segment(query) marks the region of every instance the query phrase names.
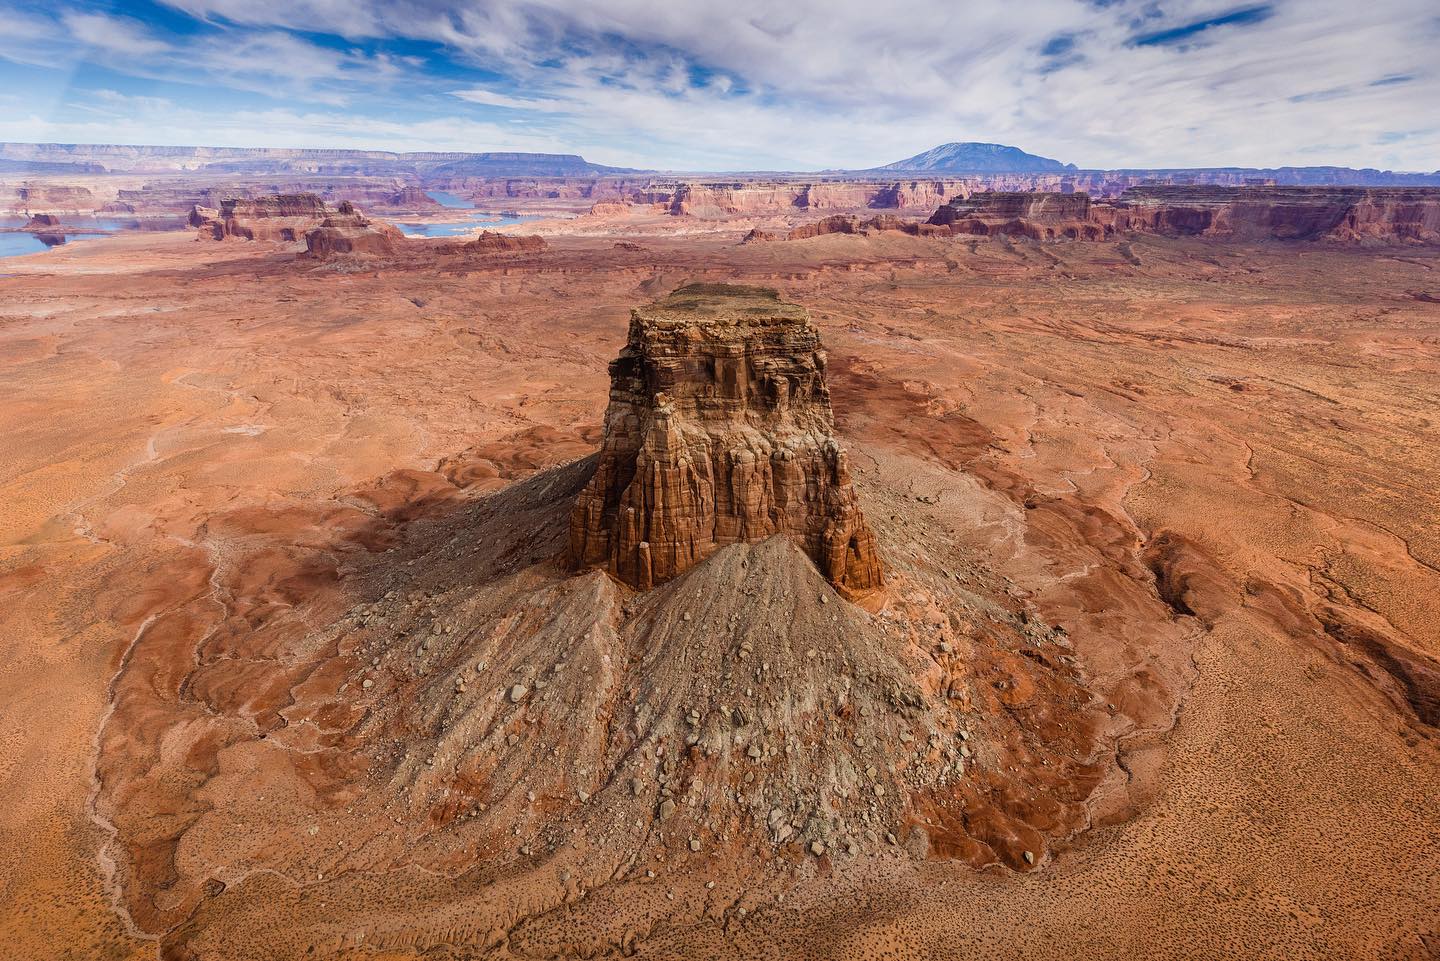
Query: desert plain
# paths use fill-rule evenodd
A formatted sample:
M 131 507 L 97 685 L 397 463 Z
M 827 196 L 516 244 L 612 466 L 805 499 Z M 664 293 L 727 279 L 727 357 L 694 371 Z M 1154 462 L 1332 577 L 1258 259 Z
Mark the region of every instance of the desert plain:
M 0 632 L 0 956 L 19 958 L 1276 958 L 1437 958 L 1440 940 L 1440 248 L 1147 235 L 1057 242 L 870 231 L 741 244 L 754 218 L 696 219 L 623 207 L 505 229 L 545 237 L 544 249 L 441 253 L 442 241 L 406 239 L 404 256 L 312 258 L 296 242 L 203 238 L 192 229 L 120 234 L 0 262 Z M 887 575 L 883 588 L 854 605 L 774 542 L 731 547 L 652 593 L 563 566 L 569 506 L 589 476 L 631 311 L 694 283 L 760 286 L 805 309 L 823 341 L 836 431 Z M 673 838 L 634 812 L 670 796 L 619 772 L 590 791 L 584 736 L 608 708 L 565 714 L 610 682 L 620 700 L 687 679 L 626 646 L 629 620 L 653 624 L 682 610 L 686 648 L 729 681 L 731 644 L 742 637 L 797 690 L 869 631 L 965 685 L 961 774 L 925 796 L 882 795 L 839 827 L 800 823 L 758 839 L 718 815 Z M 535 653 L 533 677 L 492 677 L 465 645 L 504 635 L 575 647 Z M 466 745 L 446 744 L 447 706 L 483 688 L 488 705 Z M 742 786 L 713 780 L 702 805 L 741 800 Z M 754 768 L 805 779 L 767 746 Z M 581 814 L 592 792 L 611 820 Z

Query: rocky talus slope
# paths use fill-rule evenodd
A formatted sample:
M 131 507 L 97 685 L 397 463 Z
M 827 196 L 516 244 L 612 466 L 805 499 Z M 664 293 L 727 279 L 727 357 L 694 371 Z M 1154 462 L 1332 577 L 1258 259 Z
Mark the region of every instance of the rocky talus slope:
M 681 573 L 723 545 L 763 540 L 777 533 L 792 535 L 835 587 L 852 594 L 879 588 L 882 578 L 875 540 L 858 506 L 844 450 L 836 439 L 819 334 L 802 307 L 782 302 L 772 289 L 711 285 L 685 286 L 659 302 L 633 311 L 627 346 L 610 366 L 612 384 L 603 445 L 593 479 L 576 503 L 571 525 L 570 561 L 578 567 L 601 564 L 624 583 L 646 590 Z

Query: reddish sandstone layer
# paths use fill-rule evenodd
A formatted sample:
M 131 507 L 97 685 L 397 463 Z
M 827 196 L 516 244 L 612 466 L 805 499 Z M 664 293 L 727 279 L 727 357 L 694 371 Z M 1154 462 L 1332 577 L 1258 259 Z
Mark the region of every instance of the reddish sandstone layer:
M 188 220 L 201 236 L 221 240 L 233 238 L 291 243 L 304 240 L 308 256 L 321 258 L 354 254 L 388 256 L 395 254 L 403 240 L 401 232 L 391 225 L 369 219 L 349 201 L 343 201 L 333 210 L 316 194 L 279 194 L 258 198 L 230 198 L 223 201 L 218 211 L 196 204 Z
M 196 204 L 190 215 L 190 224 L 198 229 L 201 235 L 220 240 L 231 238 L 291 242 L 301 239 L 307 231 L 320 225 L 332 211 L 316 194 L 278 194 L 259 198 L 231 198 L 223 201 L 217 212 Z
M 1089 196 L 1083 193 L 992 192 L 975 194 L 967 198 L 956 198 L 938 209 L 928 224 L 947 229 L 953 234 L 1022 236 L 1037 240 L 1072 239 L 1102 239 L 1108 232 L 1106 227 L 1091 220 L 1092 207 Z
M 1239 240 L 1319 240 L 1343 242 L 1369 241 L 1415 243 L 1440 243 L 1440 190 L 1419 188 L 1199 187 L 1149 186 L 1130 189 L 1114 206 L 1116 229 L 1169 234 L 1193 234 Z
M 399 229 L 388 224 L 372 221 L 365 217 L 350 202 L 341 202 L 336 214 L 326 217 L 319 226 L 304 233 L 308 255 L 322 258 L 346 254 L 358 254 L 388 256 L 395 254 L 398 245 L 405 241 Z
M 797 227 L 788 232 L 785 239 L 797 240 L 833 234 L 869 235 L 876 232 L 897 231 L 916 236 L 945 236 L 950 233 L 945 228 L 913 220 L 906 220 L 893 215 L 881 215 L 865 219 L 851 215 L 837 214 L 812 223 Z M 752 231 L 742 242 L 754 242 L 779 238 L 757 229 Z
M 593 479 L 578 499 L 571 518 L 570 559 L 577 566 L 604 564 L 618 579 L 644 590 L 678 575 L 724 544 L 760 541 L 780 532 L 794 537 L 832 583 L 848 593 L 878 588 L 882 579 L 875 539 L 863 519 L 850 478 L 846 455 L 836 440 L 819 335 L 803 308 L 783 302 L 772 289 L 693 284 L 632 313 L 628 344 L 610 367 L 612 384 L 604 440 Z
M 938 209 L 928 222 L 957 235 L 1028 237 L 1037 240 L 1075 239 L 1094 240 L 1131 233 L 1204 236 L 1236 240 L 1298 240 L 1349 243 L 1440 243 L 1440 191 L 1421 188 L 1150 186 L 1133 187 L 1114 202 L 1092 202 L 1086 194 L 995 192 L 958 197 Z
M 489 231 L 482 231 L 475 239 L 459 245 L 456 250 L 463 253 L 498 253 L 543 251 L 549 246 L 544 239 L 535 235 L 512 235 Z

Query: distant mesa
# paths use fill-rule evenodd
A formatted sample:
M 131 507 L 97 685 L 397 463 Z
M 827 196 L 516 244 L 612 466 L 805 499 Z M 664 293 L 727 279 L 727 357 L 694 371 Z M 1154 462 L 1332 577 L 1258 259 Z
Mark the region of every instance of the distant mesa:
M 364 194 L 350 197 L 373 208 L 382 203 L 415 211 L 434 207 L 416 188 L 422 185 L 453 189 L 474 189 L 482 181 L 514 178 L 535 181 L 517 188 L 549 197 L 583 196 L 598 200 L 617 196 L 618 190 L 581 190 L 542 181 L 577 179 L 597 181 L 655 172 L 593 163 L 579 155 L 511 152 L 402 152 L 317 148 L 273 148 L 0 142 L 0 174 L 51 176 L 69 174 L 90 176 L 139 173 L 208 174 L 247 179 L 294 175 L 291 189 L 310 189 L 299 177 L 387 178 L 390 184 L 350 184 Z M 1240 186 L 1262 184 L 1329 186 L 1440 186 L 1440 172 L 1408 172 L 1334 166 L 1255 168 L 1240 167 L 1084 169 L 999 143 L 947 143 L 905 159 L 866 170 L 833 170 L 820 182 L 806 183 L 778 174 L 794 190 L 786 203 L 797 208 L 933 206 L 937 198 L 895 178 L 917 178 L 917 182 L 954 177 L 983 178 L 995 189 L 1086 191 L 1093 197 L 1118 195 L 1123 188 L 1150 181 Z M 668 205 L 674 214 L 759 210 L 766 190 L 755 191 L 750 175 L 743 185 L 698 181 L 689 185 L 643 177 L 627 187 L 624 198 L 636 203 Z M 87 187 L 41 185 L 34 190 L 74 192 L 69 201 L 54 193 L 43 201 L 46 205 L 92 210 L 97 206 Z M 157 200 L 173 183 L 120 188 L 120 201 Z M 868 176 L 888 181 L 872 186 L 870 202 L 848 202 L 864 185 L 852 181 Z M 503 186 L 494 196 L 513 196 Z
M 834 234 L 868 236 L 892 231 L 922 237 L 1003 237 L 1041 241 L 1095 241 L 1142 234 L 1207 237 L 1240 242 L 1281 241 L 1379 245 L 1440 245 L 1440 190 L 1428 188 L 1298 187 L 1230 187 L 1211 185 L 1152 185 L 1132 188 L 1113 200 L 1095 200 L 1082 192 L 991 191 L 962 194 L 939 206 L 926 223 L 887 214 L 866 218 L 841 213 L 795 227 L 783 236 L 756 227 L 743 237 L 741 244 L 802 240 Z
M 1159 185 L 1131 188 L 1114 204 L 1116 229 L 1174 235 L 1202 235 L 1238 240 L 1279 240 L 1382 244 L 1440 244 L 1440 190 L 1423 188 L 1169 186 Z
M 94 208 L 94 196 L 87 187 L 46 183 L 27 183 L 15 188 L 16 203 L 21 207 L 41 207 L 53 210 L 78 211 Z
M 308 256 L 322 258 L 340 255 L 362 255 L 389 256 L 395 254 L 404 239 L 400 231 L 391 225 L 369 219 L 349 201 L 343 201 L 333 210 L 316 194 L 279 194 L 254 198 L 233 198 L 224 200 L 218 210 L 197 204 L 191 210 L 189 221 L 202 238 L 218 240 L 237 239 L 291 243 L 304 241 Z
M 455 249 L 462 253 L 518 253 L 543 251 L 549 247 L 542 237 L 535 235 L 513 235 L 483 230 L 475 239 L 458 245 Z
M 891 215 L 881 215 L 865 219 L 856 216 L 839 214 L 830 216 L 816 222 L 799 226 L 788 232 L 786 240 L 799 240 L 832 234 L 868 235 L 875 233 L 893 231 L 919 236 L 933 236 L 948 235 L 948 231 L 928 224 Z
M 199 172 L 240 175 L 307 174 L 342 176 L 415 176 L 430 178 L 521 176 L 565 177 L 628 173 L 634 170 L 590 163 L 578 155 L 507 152 L 401 152 L 314 148 L 253 148 L 149 145 L 0 143 L 0 172 L 38 173 Z
M 418 163 L 427 177 L 438 179 L 453 179 L 471 177 L 517 176 L 522 177 L 575 177 L 634 172 L 632 168 L 613 167 L 591 163 L 579 155 L 565 154 L 538 154 L 509 152 L 458 155 L 455 159 L 438 164 Z M 401 155 L 409 157 L 419 157 L 424 155 Z
M 1077 239 L 1096 240 L 1118 235 L 1147 234 L 1214 237 L 1237 241 L 1315 241 L 1335 243 L 1440 244 L 1440 190 L 1421 188 L 1302 187 L 1277 186 L 1151 185 L 1130 188 L 1116 201 L 1092 201 L 1086 194 L 988 192 L 955 198 L 938 209 L 928 223 L 957 235 L 1026 237 L 1037 240 Z
M 969 173 L 1030 173 L 1074 171 L 1078 169 L 1075 165 L 1031 154 L 1016 147 L 998 144 L 973 142 L 959 142 L 944 144 L 908 158 L 870 169 L 866 173 L 893 172 L 919 172 L 948 174 Z
M 1098 241 L 1113 232 L 1114 222 L 1095 222 L 1091 219 L 1094 208 L 1088 195 L 1081 193 L 1013 192 L 982 192 L 954 199 L 939 208 L 929 220 L 928 225 L 956 234 L 1023 237 L 1036 240 L 1077 239 Z
M 599 565 L 627 584 L 645 591 L 680 574 L 726 544 L 759 542 L 777 534 L 790 535 L 838 590 L 854 596 L 881 586 L 883 576 L 875 540 L 862 515 L 850 477 L 846 452 L 836 439 L 820 338 L 806 311 L 765 288 L 699 284 L 680 288 L 661 301 L 633 310 L 628 343 L 610 367 L 611 390 L 600 454 L 593 478 L 577 500 L 571 517 L 569 559 L 577 567 Z
M 252 198 L 232 198 L 223 200 L 218 210 L 196 204 L 192 209 L 188 222 L 203 236 L 217 240 L 234 239 L 293 242 L 303 239 L 305 232 L 320 225 L 332 212 L 326 203 L 317 195 L 310 193 L 281 194 Z
M 588 212 L 593 217 L 610 217 L 625 216 L 631 211 L 632 207 L 631 203 L 620 201 L 599 201 L 592 204 Z
M 393 256 L 404 241 L 403 233 L 390 224 L 369 220 L 346 200 L 340 204 L 334 214 L 326 216 L 319 226 L 305 232 L 306 253 L 312 257 L 325 258 L 341 255 Z

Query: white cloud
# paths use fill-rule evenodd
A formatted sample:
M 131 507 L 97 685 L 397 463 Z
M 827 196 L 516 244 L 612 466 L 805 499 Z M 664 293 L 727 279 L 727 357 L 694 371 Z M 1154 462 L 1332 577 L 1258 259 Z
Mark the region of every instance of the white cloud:
M 165 54 L 171 50 L 170 45 L 154 37 L 138 21 L 95 13 L 80 13 L 68 12 L 62 15 L 61 21 L 64 27 L 75 40 L 86 46 L 129 57 L 150 57 Z
M 525 110 L 546 113 L 562 112 L 567 109 L 560 101 L 540 98 L 517 98 L 482 88 L 469 88 L 450 91 L 450 95 L 471 103 L 517 110 Z
M 88 143 L 141 143 L 253 147 L 344 148 L 399 151 L 418 150 L 568 152 L 568 144 L 544 133 L 524 134 L 498 125 L 461 118 L 444 118 L 412 122 L 365 119 L 346 111 L 238 110 L 220 113 L 158 104 L 139 104 L 123 113 L 82 120 L 58 120 L 36 114 L 0 114 L 0 141 Z
M 1431 0 L 1191 0 L 1091 2 L 1087 0 L 901 0 L 880 12 L 872 0 L 730 0 L 724 5 L 698 0 L 318 0 L 167 0 L 169 4 L 215 25 L 207 36 L 176 41 L 169 57 L 122 56 L 121 48 L 165 43 L 124 18 L 74 14 L 109 65 L 145 76 L 205 75 L 230 87 L 355 108 L 354 127 L 414 140 L 420 131 L 452 144 L 442 127 L 374 119 L 374 99 L 392 89 L 435 110 L 448 91 L 457 112 L 473 111 L 471 134 L 495 137 L 474 149 L 501 149 L 535 137 L 610 163 L 700 169 L 877 165 L 949 140 L 994 140 L 1089 167 L 1330 163 L 1432 170 L 1440 165 L 1440 72 L 1432 53 L 1440 39 L 1440 13 Z M 376 39 L 432 42 L 447 51 L 432 74 L 418 58 L 371 53 Z M 1183 43 L 1135 44 L 1135 37 L 1202 23 L 1248 7 L 1258 13 L 1186 35 Z M 312 43 L 294 29 L 347 37 L 351 50 Z M 223 119 L 211 119 L 191 136 L 232 134 Z

